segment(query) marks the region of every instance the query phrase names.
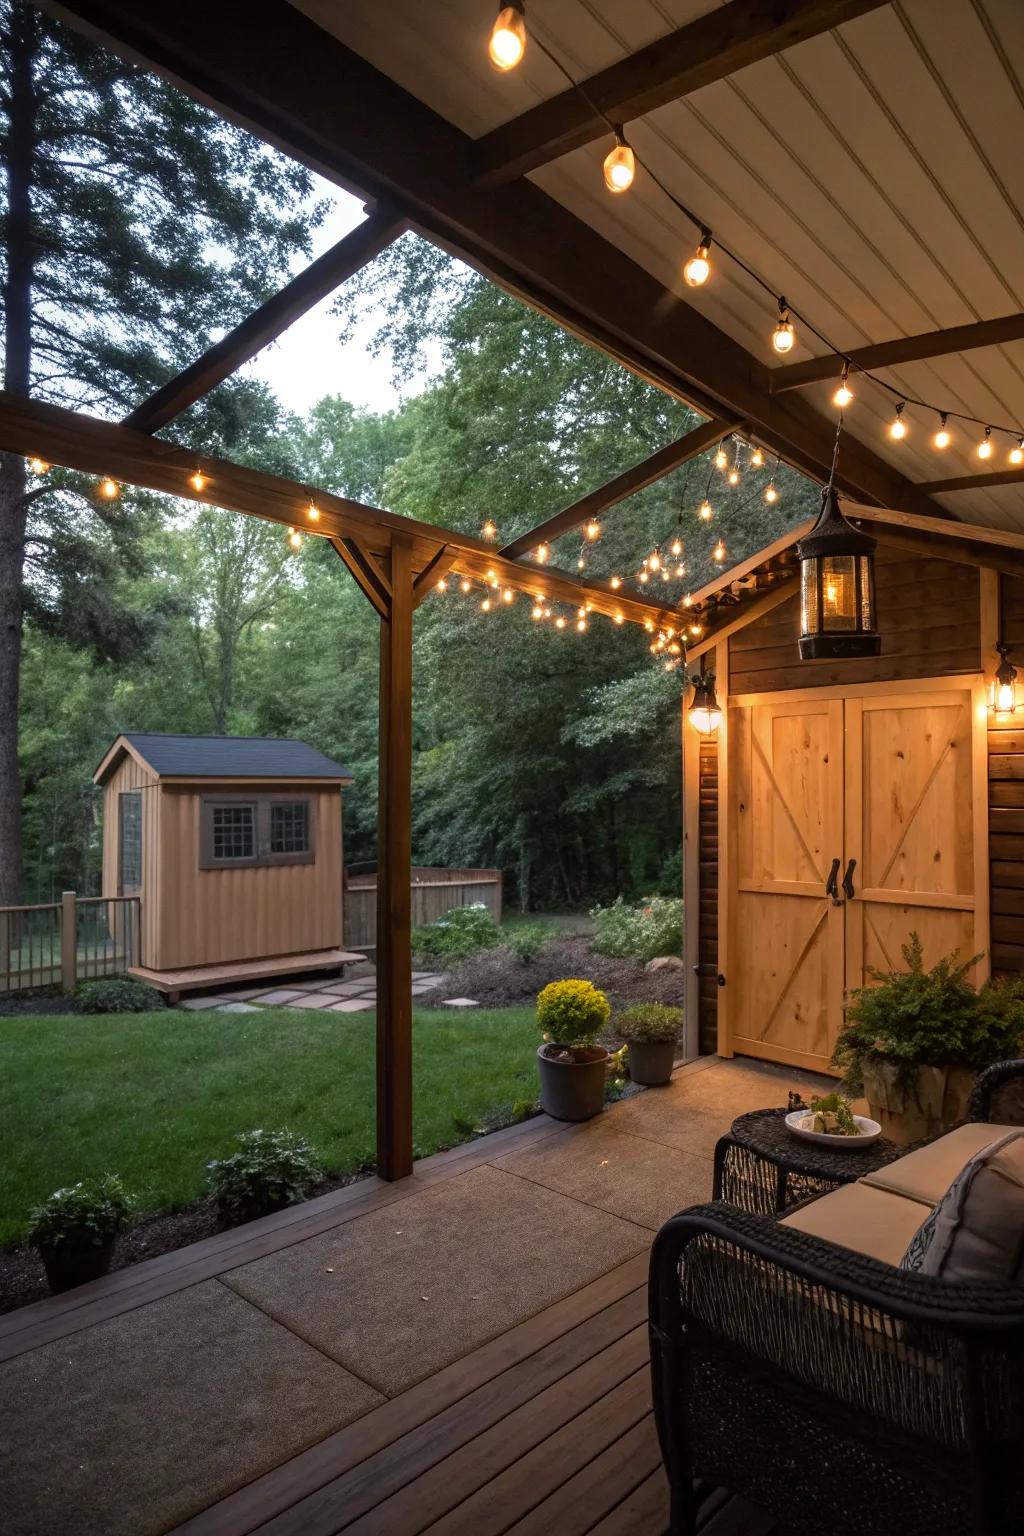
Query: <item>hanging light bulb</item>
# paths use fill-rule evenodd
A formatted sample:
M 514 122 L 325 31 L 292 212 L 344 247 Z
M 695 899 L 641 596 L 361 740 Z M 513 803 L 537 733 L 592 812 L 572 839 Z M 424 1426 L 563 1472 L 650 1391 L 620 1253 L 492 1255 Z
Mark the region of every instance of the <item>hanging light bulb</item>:
M 670 573 L 667 567 L 664 567 L 661 572 L 661 579 L 666 582 L 671 579 Z
M 624 622 L 624 616 L 621 612 L 617 611 L 613 616 L 613 622 L 617 625 L 622 625 Z
M 512 589 L 506 588 L 502 593 L 502 601 L 506 604 L 512 604 L 515 599 L 515 594 Z
M 699 244 L 695 253 L 683 266 L 683 277 L 688 286 L 695 287 L 703 286 L 710 274 L 709 254 L 712 237 L 710 230 L 702 227 Z
M 673 540 L 671 547 L 671 553 L 678 558 L 683 552 L 683 543 L 678 537 Z
M 678 579 L 686 575 L 686 568 L 683 563 L 679 563 L 676 568 L 675 574 Z
M 293 551 L 298 551 L 302 545 L 302 535 L 295 527 L 290 527 L 288 533 L 288 543 Z
M 790 312 L 784 298 L 780 297 L 779 302 L 779 317 L 775 328 L 772 334 L 772 345 L 777 353 L 786 354 L 792 350 L 795 340 L 795 331 L 790 318 Z
M 738 469 L 735 465 L 730 471 L 728 477 L 728 483 L 735 486 L 740 482 L 740 474 Z
M 660 557 L 656 550 L 649 558 L 648 562 L 652 570 L 659 570 L 660 562 Z
M 555 619 L 555 627 L 561 630 L 565 628 L 567 622 L 564 616 L 560 615 Z
M 546 563 L 550 555 L 550 549 L 548 543 L 542 543 L 535 549 L 535 557 L 538 563 Z
M 932 442 L 934 447 L 939 450 L 945 450 L 949 445 L 951 441 L 951 434 L 947 427 L 947 414 L 943 411 L 940 415 L 940 425 L 933 437 Z
M 486 612 L 490 612 L 492 607 L 492 602 L 490 597 L 485 597 L 480 604 L 482 611 Z
M 601 534 L 601 526 L 596 520 L 590 519 L 585 526 L 587 540 L 594 541 L 600 538 Z
M 316 503 L 311 499 L 306 509 L 306 515 L 309 521 L 314 522 L 319 522 L 321 514 L 320 510 Z
M 763 452 L 760 448 L 755 446 L 751 454 L 750 461 L 751 466 L 755 468 L 759 468 L 763 466 L 764 462 L 764 456 Z
M 983 460 L 987 460 L 992 456 L 993 450 L 993 446 L 991 440 L 991 434 L 992 428 L 989 426 L 985 428 L 985 432 L 982 440 L 978 443 L 976 451 L 978 457 Z
M 647 584 L 649 581 L 649 574 L 646 570 L 642 570 L 639 574 L 638 580 L 642 584 Z
M 448 584 L 446 580 L 442 578 L 436 584 L 436 590 L 443 593 L 448 590 Z
M 193 474 L 190 477 L 190 484 L 197 493 L 201 493 L 205 486 L 206 480 L 200 468 L 197 467 Z
M 1009 462 L 1014 465 L 1021 465 L 1024 461 L 1024 436 L 1017 439 L 1017 444 L 1009 451 Z
M 721 470 L 726 470 L 728 463 L 728 457 L 724 448 L 720 446 L 717 451 L 714 459 L 715 467 Z
M 582 571 L 585 567 L 585 557 L 581 554 L 577 560 L 577 568 Z
M 896 441 L 901 441 L 906 437 L 907 427 L 903 417 L 905 402 L 900 401 L 897 405 L 894 418 L 889 427 L 889 437 Z
M 778 500 L 778 492 L 775 487 L 774 482 L 770 482 L 764 493 L 764 498 L 766 502 L 773 504 Z
M 843 366 L 841 381 L 833 396 L 833 404 L 840 409 L 845 409 L 854 399 L 853 393 L 848 384 L 849 364 L 847 363 Z
M 622 582 L 620 577 L 616 575 L 613 575 L 610 580 L 610 585 L 613 590 L 618 590 L 621 586 Z
M 48 462 L 37 456 L 33 456 L 28 459 L 28 466 L 32 474 L 39 476 L 45 473 L 49 470 L 50 466 Z
M 541 621 L 544 617 L 544 609 L 539 603 L 534 605 L 531 611 L 531 618 L 535 621 Z
M 486 540 L 493 541 L 497 535 L 497 528 L 493 520 L 488 519 L 484 523 L 481 529 L 481 536 Z
M 605 185 L 611 193 L 622 193 L 632 186 L 635 176 L 636 164 L 634 152 L 625 139 L 621 128 L 616 128 L 615 133 L 615 144 L 604 160 L 603 170 Z
M 578 632 L 583 633 L 587 631 L 588 626 L 585 618 L 580 618 L 577 622 L 576 627 Z
M 693 678 L 694 694 L 687 710 L 687 717 L 690 722 L 700 733 L 705 735 L 713 733 L 719 726 L 721 719 L 721 710 L 716 697 L 714 683 L 714 674 L 702 672 Z
M 713 510 L 709 501 L 706 498 L 701 505 L 699 512 L 700 518 L 705 521 L 709 521 L 713 515 Z
M 716 562 L 720 563 L 725 559 L 726 551 L 724 544 L 720 538 L 717 543 L 712 552 L 712 557 Z
M 513 3 L 500 8 L 491 31 L 488 49 L 489 58 L 493 67 L 501 72 L 506 72 L 516 67 L 524 56 L 527 38 L 523 0 L 513 0 Z
M 120 488 L 117 482 L 109 476 L 102 479 L 99 488 L 99 493 L 102 498 L 109 500 L 113 500 L 118 498 L 120 494 Z
M 472 584 L 470 580 L 465 578 L 460 581 L 460 589 L 463 594 L 468 594 L 471 590 Z

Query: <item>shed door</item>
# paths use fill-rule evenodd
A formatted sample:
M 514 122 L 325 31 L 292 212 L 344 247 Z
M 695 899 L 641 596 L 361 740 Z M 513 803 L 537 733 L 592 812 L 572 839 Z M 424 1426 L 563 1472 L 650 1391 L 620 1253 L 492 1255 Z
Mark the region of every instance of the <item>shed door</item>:
M 825 894 L 831 862 L 841 856 L 843 836 L 843 704 L 840 699 L 817 697 L 797 702 L 768 702 L 731 709 L 729 722 L 732 865 L 734 869 L 728 975 L 722 1000 L 728 1009 L 728 1044 L 737 1051 L 819 1069 L 829 1059 L 841 1018 L 841 982 L 844 950 L 843 913 Z

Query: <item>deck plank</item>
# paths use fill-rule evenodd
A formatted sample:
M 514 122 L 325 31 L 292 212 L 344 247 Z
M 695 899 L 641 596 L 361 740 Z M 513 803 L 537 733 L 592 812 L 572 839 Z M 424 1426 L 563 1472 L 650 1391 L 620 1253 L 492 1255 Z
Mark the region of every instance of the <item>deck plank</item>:
M 653 1414 L 648 1412 L 643 1419 L 617 1438 L 603 1454 L 598 1455 L 508 1531 L 508 1536 L 549 1536 L 554 1531 L 560 1536 L 586 1536 L 593 1524 L 615 1508 L 624 1489 L 638 1486 L 661 1465 L 661 1460 Z
M 669 1490 L 667 1480 L 659 1458 L 658 1466 L 614 1508 L 590 1529 L 589 1536 L 667 1536 L 669 1524 Z

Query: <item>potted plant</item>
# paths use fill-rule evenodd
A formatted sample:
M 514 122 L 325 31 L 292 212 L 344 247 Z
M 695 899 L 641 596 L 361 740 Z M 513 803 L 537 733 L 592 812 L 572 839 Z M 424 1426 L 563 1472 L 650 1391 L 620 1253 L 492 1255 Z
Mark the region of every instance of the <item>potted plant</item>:
M 126 1226 L 134 1209 L 135 1202 L 117 1175 L 108 1174 L 98 1179 L 85 1181 L 58 1190 L 32 1211 L 29 1241 L 41 1254 L 51 1292 L 55 1295 L 108 1273 L 116 1238 Z
M 846 1006 L 846 1019 L 836 1044 L 833 1063 L 844 1071 L 844 1086 L 853 1095 L 865 1095 L 872 1115 L 890 1138 L 901 1145 L 938 1134 L 965 1116 L 969 1095 L 978 1071 L 991 1063 L 1018 1055 L 1024 1032 L 1024 980 L 987 981 L 977 990 L 966 976 L 978 956 L 963 962 L 956 951 L 925 970 L 921 940 L 915 932 L 902 950 L 907 970 L 888 973 L 871 971 L 874 984 L 855 990 Z
M 656 1003 L 643 1003 L 632 1006 L 616 1019 L 614 1029 L 628 1045 L 628 1066 L 632 1082 L 647 1086 L 663 1085 L 670 1081 L 675 1061 L 677 1044 L 683 1025 L 683 1013 L 680 1009 Z
M 537 1016 L 544 1040 L 538 1051 L 542 1109 L 556 1119 L 580 1121 L 593 1117 L 603 1109 L 608 1051 L 596 1044 L 597 1037 L 609 1020 L 610 1008 L 606 995 L 586 980 L 570 979 L 550 983 L 537 996 Z

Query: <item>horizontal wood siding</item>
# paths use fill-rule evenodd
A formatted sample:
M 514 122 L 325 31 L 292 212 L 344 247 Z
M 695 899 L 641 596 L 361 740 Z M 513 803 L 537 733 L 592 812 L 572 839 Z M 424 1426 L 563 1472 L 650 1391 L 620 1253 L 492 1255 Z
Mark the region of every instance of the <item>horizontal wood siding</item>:
M 713 1054 L 717 1051 L 718 969 L 718 740 L 716 735 L 701 737 L 699 753 L 699 936 L 698 959 L 698 1045 L 700 1054 Z
M 199 868 L 201 797 L 219 790 L 213 780 L 200 791 L 165 785 L 160 794 L 161 881 L 160 900 L 162 919 L 157 953 L 148 955 L 145 964 L 163 970 L 285 955 L 342 945 L 342 844 L 340 787 L 301 790 L 313 799 L 316 856 L 313 863 L 204 870 Z M 290 785 L 260 781 L 253 789 L 260 794 L 288 794 Z
M 878 623 L 882 638 L 881 656 L 861 660 L 801 662 L 798 654 L 799 598 L 797 594 L 730 637 L 730 694 L 763 693 L 801 688 L 915 678 L 966 672 L 980 668 L 980 610 L 978 570 L 972 566 L 934 559 L 911 558 L 879 551 L 876 561 Z
M 159 916 L 159 876 L 161 852 L 159 833 L 159 787 L 153 772 L 126 753 L 105 786 L 103 812 L 102 896 L 110 898 L 119 896 L 118 875 L 118 851 L 119 832 L 118 797 L 121 792 L 140 791 L 142 798 L 142 841 L 140 935 L 140 964 L 153 964 L 158 950 Z
M 992 970 L 999 975 L 1024 973 L 1024 720 L 1015 716 L 1006 722 L 990 722 L 988 734 L 989 756 L 989 823 L 990 841 Z M 1000 579 L 1004 637 L 1012 660 L 1024 676 L 1024 579 L 1004 576 Z

